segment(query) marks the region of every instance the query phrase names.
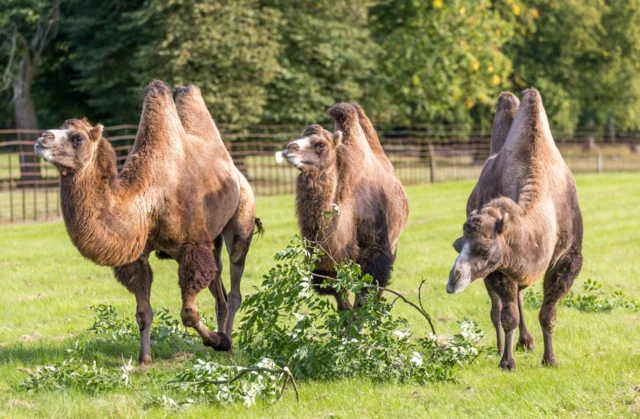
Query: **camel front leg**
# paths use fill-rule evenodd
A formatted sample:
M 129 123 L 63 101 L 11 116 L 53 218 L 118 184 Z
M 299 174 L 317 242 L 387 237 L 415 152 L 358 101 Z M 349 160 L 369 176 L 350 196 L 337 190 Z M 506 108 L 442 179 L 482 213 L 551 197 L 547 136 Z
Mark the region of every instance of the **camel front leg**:
M 194 328 L 201 337 L 205 346 L 209 346 L 218 351 L 227 351 L 231 349 L 231 342 L 225 333 L 219 333 L 213 332 L 201 322 L 199 313 L 195 303 L 198 294 L 204 289 L 210 286 L 214 280 L 219 279 L 217 266 L 214 259 L 212 246 L 198 245 L 184 249 L 179 261 L 179 282 L 182 292 L 182 303 L 181 318 L 184 326 Z M 218 303 L 224 302 L 225 306 L 224 295 L 220 293 L 220 287 L 213 284 L 212 288 Z
M 518 306 L 518 287 L 516 283 L 510 280 L 503 275 L 498 276 L 488 276 L 484 282 L 490 288 L 492 292 L 499 296 L 502 307 L 500 313 L 500 322 L 504 331 L 505 336 L 504 351 L 499 366 L 504 369 L 511 370 L 516 370 L 516 365 L 513 355 L 513 351 L 515 330 L 518 326 L 520 321 Z
M 500 318 L 501 317 L 502 303 L 499 295 L 492 290 L 491 285 L 487 283 L 489 281 L 496 282 L 501 280 L 499 276 L 504 275 L 499 272 L 493 272 L 484 280 L 487 291 L 491 300 L 491 309 L 490 316 L 496 332 L 496 340 L 497 354 L 502 357 L 504 350 L 504 337 L 503 330 Z
M 150 303 L 150 290 L 153 278 L 151 269 L 148 260 L 148 256 L 149 252 L 145 252 L 141 258 L 133 262 L 113 269 L 118 281 L 124 285 L 130 292 L 134 293 L 137 302 L 136 319 L 140 332 L 140 343 L 139 364 L 149 364 L 153 361 L 150 352 L 150 334 L 153 318 L 153 312 Z

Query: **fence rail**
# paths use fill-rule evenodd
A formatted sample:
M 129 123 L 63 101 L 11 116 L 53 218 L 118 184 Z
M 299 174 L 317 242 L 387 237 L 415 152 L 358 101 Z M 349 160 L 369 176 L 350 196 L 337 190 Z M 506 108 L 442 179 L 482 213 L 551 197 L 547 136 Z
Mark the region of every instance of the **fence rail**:
M 489 155 L 490 140 L 488 132 L 480 130 L 474 133 L 454 129 L 436 130 L 424 126 L 410 129 L 380 132 L 381 142 L 401 181 L 406 185 L 478 178 L 484 162 Z M 0 130 L 0 224 L 57 219 L 61 216 L 58 172 L 54 167 L 34 157 L 33 147 L 40 130 Z M 223 137 L 236 165 L 246 176 L 258 196 L 293 193 L 298 171 L 285 163 L 277 164 L 273 155 L 289 141 L 298 137 L 302 130 L 286 126 L 259 126 L 247 127 L 221 127 Z M 559 149 L 573 173 L 640 171 L 640 133 L 611 134 L 611 130 L 579 128 L 572 137 L 555 139 Z M 105 128 L 105 135 L 116 151 L 119 168 L 123 165 L 134 141 L 137 125 L 120 125 Z

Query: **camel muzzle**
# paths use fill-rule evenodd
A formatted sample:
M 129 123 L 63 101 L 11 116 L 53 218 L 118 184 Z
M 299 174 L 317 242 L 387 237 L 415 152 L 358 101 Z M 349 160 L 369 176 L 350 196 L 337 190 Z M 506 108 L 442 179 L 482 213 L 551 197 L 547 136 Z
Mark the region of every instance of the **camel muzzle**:
M 451 294 L 455 294 L 463 291 L 471 282 L 470 278 L 465 278 L 462 271 L 458 269 L 454 266 L 450 272 L 447 287 L 447 293 Z

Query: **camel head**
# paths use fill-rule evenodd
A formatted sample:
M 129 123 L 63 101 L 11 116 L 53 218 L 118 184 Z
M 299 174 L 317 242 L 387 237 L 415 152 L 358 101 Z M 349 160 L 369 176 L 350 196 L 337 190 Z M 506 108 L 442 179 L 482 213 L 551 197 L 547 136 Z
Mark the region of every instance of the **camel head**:
M 291 142 L 282 153 L 287 162 L 302 171 L 322 171 L 332 166 L 336 161 L 337 150 L 342 140 L 342 133 L 339 131 L 333 134 L 323 128 L 319 125 L 311 125 L 303 134 L 301 138 Z
M 57 167 L 60 171 L 65 173 L 69 171 L 75 172 L 79 171 L 90 164 L 94 157 L 98 142 L 102 137 L 103 128 L 100 124 L 93 126 L 85 119 L 80 120 L 76 119 L 72 119 L 66 121 L 60 129 L 47 130 L 38 138 L 34 148 L 35 154 Z
M 516 203 L 508 198 L 499 198 L 486 204 L 480 211 L 474 209 L 463 226 L 463 236 L 457 239 L 453 245 L 455 249 L 459 254 L 450 272 L 447 287 L 447 293 L 457 293 L 461 292 L 476 279 L 483 278 L 492 272 L 501 269 L 504 257 L 508 250 L 508 242 L 507 237 L 512 230 L 516 230 L 514 225 L 519 219 L 519 209 Z

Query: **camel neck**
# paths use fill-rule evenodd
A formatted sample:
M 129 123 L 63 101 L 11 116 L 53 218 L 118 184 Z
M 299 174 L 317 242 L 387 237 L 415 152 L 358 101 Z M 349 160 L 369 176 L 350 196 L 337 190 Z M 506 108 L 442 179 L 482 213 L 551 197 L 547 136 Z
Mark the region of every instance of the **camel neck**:
M 96 154 L 93 159 L 93 164 L 75 173 L 63 174 L 60 187 L 62 212 L 70 238 L 84 256 L 98 264 L 117 267 L 136 260 L 143 251 L 148 233 L 146 227 L 146 214 L 142 214 L 140 206 L 135 204 L 136 199 L 132 196 L 122 196 L 117 177 L 115 153 L 106 140 L 101 139 L 96 149 Z
M 333 211 L 333 204 L 338 204 L 337 199 L 338 176 L 334 167 L 329 170 L 318 172 L 303 172 L 298 176 L 297 187 L 296 212 L 303 236 L 310 240 L 316 240 L 319 232 L 326 226 L 326 218 L 323 213 L 329 211 Z
M 508 231 L 505 231 L 506 251 L 503 257 L 503 267 L 502 272 L 511 277 L 525 279 L 523 278 L 535 279 L 545 270 L 548 265 L 547 255 L 549 250 L 549 246 L 544 239 L 545 226 L 540 224 L 540 217 L 528 212 L 520 215 L 509 221 Z

